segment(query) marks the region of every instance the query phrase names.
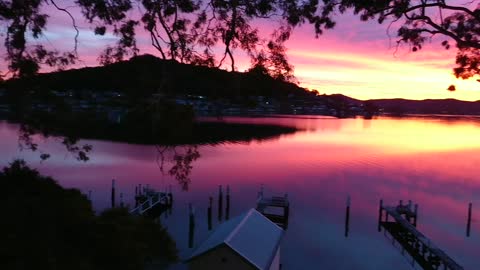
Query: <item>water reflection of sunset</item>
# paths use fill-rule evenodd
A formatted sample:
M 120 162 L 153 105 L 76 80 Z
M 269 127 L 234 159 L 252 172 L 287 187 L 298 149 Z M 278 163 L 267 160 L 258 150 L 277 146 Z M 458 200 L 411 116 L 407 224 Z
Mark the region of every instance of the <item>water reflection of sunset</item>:
M 294 141 L 301 141 L 308 144 L 320 141 L 324 143 L 337 144 L 350 144 L 353 138 L 357 145 L 369 146 L 376 151 L 381 151 L 397 153 L 422 152 L 449 151 L 480 148 L 480 123 L 473 120 L 469 121 L 459 121 L 443 119 L 423 119 L 419 122 L 418 119 L 383 119 L 382 121 L 362 120 L 363 119 L 351 120 L 342 120 L 341 133 L 334 130 L 327 129 L 318 133 L 306 133 L 296 137 Z
M 478 216 L 480 185 L 478 170 L 480 164 L 479 121 L 470 119 L 410 118 L 383 118 L 374 120 L 309 117 L 283 118 L 238 118 L 225 120 L 239 122 L 276 123 L 296 126 L 304 131 L 270 140 L 237 144 L 205 145 L 197 147 L 201 157 L 193 162 L 188 191 L 184 191 L 174 177 L 160 172 L 157 162 L 157 152 L 154 146 L 138 145 L 100 141 L 87 141 L 95 146 L 89 163 L 78 163 L 68 156 L 61 146 L 52 141 L 39 145 L 48 148 L 53 158 L 39 164 L 38 154 L 18 151 L 16 144 L 18 135 L 14 125 L 0 124 L 2 163 L 6 164 L 14 157 L 23 157 L 43 173 L 54 176 L 63 186 L 80 188 L 84 192 L 93 189 L 92 198 L 96 209 L 100 210 L 108 206 L 111 178 L 117 179 L 118 192 L 124 193 L 124 198 L 131 202 L 135 185 L 146 184 L 161 191 L 172 185 L 175 198 L 174 213 L 163 221 L 175 238 L 182 255 L 188 255 L 187 240 L 188 226 L 183 226 L 187 219 L 188 203 L 193 203 L 198 213 L 198 241 L 208 236 L 205 213 L 209 197 L 217 195 L 218 185 L 230 185 L 232 200 L 231 216 L 235 216 L 254 205 L 260 185 L 264 184 L 266 194 L 288 194 L 292 206 L 291 219 L 285 241 L 288 245 L 283 246 L 285 269 L 307 269 L 312 265 L 319 265 L 326 269 L 387 269 L 410 270 L 409 264 L 382 234 L 376 231 L 379 199 L 392 206 L 400 200 L 412 200 L 420 205 L 418 226 L 420 230 L 467 269 L 475 270 L 478 265 L 478 253 L 480 240 Z M 471 238 L 465 238 L 466 211 L 468 202 L 474 203 L 474 219 Z M 345 203 L 348 195 L 352 202 L 349 239 L 344 238 Z M 173 165 L 172 156 L 168 154 L 166 170 Z M 186 146 L 178 146 L 177 153 L 185 152 Z M 331 260 L 347 256 L 350 260 Z

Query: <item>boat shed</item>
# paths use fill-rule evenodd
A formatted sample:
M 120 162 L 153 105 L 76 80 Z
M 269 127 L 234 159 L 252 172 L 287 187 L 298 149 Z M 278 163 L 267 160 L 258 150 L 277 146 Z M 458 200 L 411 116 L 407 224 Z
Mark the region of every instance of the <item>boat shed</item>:
M 247 212 L 232 219 L 220 225 L 192 254 L 187 260 L 190 270 L 209 269 L 215 270 L 218 269 L 241 270 L 253 269 L 270 270 L 280 270 L 280 243 L 284 234 L 284 230 L 256 210 L 252 209 Z

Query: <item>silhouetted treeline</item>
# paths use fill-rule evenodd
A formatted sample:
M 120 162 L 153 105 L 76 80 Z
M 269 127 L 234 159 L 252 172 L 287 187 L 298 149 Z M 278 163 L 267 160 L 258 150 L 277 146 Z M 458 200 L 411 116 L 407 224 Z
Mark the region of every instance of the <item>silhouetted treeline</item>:
M 151 55 L 141 55 L 129 60 L 99 67 L 92 67 L 41 74 L 35 77 L 18 80 L 9 80 L 2 84 L 0 88 L 21 90 L 50 90 L 54 91 L 79 90 L 85 90 L 101 92 L 108 91 L 119 91 L 126 94 L 131 98 L 148 96 L 159 91 L 164 94 L 169 95 L 188 94 L 224 98 L 229 98 L 249 95 L 275 97 L 277 98 L 286 97 L 290 94 L 299 95 L 306 95 L 310 93 L 294 84 L 274 79 L 266 75 L 253 72 L 248 73 L 232 72 L 208 67 L 183 64 L 173 61 L 166 61 Z
M 148 262 L 152 260 L 162 262 L 166 266 L 178 259 L 175 242 L 161 225 L 145 218 L 130 215 L 126 208 L 109 209 L 96 216 L 90 201 L 78 189 L 64 189 L 51 178 L 42 175 L 37 171 L 28 167 L 24 161 L 17 160 L 0 172 L 0 183 L 4 191 L 0 198 L 4 217 L 0 223 L 2 234 L 0 245 L 1 262 L 0 269 L 86 269 L 93 270 L 118 269 L 143 270 Z
M 51 113 L 37 112 L 34 117 L 25 118 L 21 120 L 36 132 L 48 136 L 64 136 L 75 140 L 82 139 L 94 139 L 125 142 L 139 144 L 154 144 L 171 145 L 194 144 L 214 144 L 226 142 L 249 142 L 255 140 L 265 140 L 296 132 L 298 128 L 263 124 L 262 125 L 218 122 L 201 122 L 193 121 L 193 116 L 189 107 L 174 106 L 164 105 L 161 112 L 152 113 L 147 110 L 129 112 L 121 122 L 113 122 L 106 118 L 99 117 L 93 113 Z
M 464 101 L 453 99 L 440 99 L 436 100 L 432 99 L 422 100 L 392 99 L 380 99 L 376 100 L 371 100 L 370 102 L 383 109 L 383 112 L 395 115 L 412 114 L 439 114 L 462 115 L 480 115 L 480 101 Z

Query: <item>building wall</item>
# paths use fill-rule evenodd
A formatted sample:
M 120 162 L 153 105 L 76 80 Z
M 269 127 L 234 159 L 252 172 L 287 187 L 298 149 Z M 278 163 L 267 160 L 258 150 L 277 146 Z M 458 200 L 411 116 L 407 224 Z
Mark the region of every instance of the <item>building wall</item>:
M 276 254 L 273 260 L 269 269 L 270 270 L 280 270 L 280 246 L 277 250 Z
M 226 270 L 256 270 L 236 253 L 227 246 L 223 246 L 200 256 L 189 262 L 189 270 Z

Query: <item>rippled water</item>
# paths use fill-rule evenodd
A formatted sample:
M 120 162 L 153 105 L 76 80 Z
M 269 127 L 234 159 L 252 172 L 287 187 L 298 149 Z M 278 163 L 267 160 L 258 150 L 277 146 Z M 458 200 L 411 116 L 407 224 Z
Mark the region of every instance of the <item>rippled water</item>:
M 216 198 L 219 185 L 230 185 L 232 200 L 231 217 L 254 206 L 259 187 L 263 184 L 267 195 L 281 195 L 287 192 L 291 203 L 290 225 L 282 244 L 282 261 L 284 269 L 412 269 L 410 257 L 401 255 L 401 248 L 377 231 L 378 205 L 380 198 L 387 204 L 394 205 L 400 200 L 412 200 L 419 205 L 418 228 L 461 265 L 466 269 L 480 270 L 480 118 L 383 118 L 371 120 L 357 119 L 336 119 L 316 117 L 277 118 L 230 118 L 225 120 L 236 122 L 273 123 L 299 127 L 302 131 L 266 141 L 208 146 L 188 146 L 159 149 L 165 151 L 159 156 L 157 147 L 100 141 L 86 141 L 94 146 L 90 162 L 80 163 L 68 154 L 56 140 L 37 138 L 41 149 L 52 154 L 52 158 L 41 164 L 38 153 L 18 150 L 18 126 L 0 121 L 0 165 L 5 165 L 14 158 L 23 158 L 43 173 L 54 176 L 63 186 L 79 188 L 86 193 L 91 189 L 94 206 L 99 211 L 109 205 L 111 179 L 115 177 L 119 190 L 125 194 L 126 201 L 132 202 L 135 184 L 147 184 L 160 190 L 172 185 L 175 198 L 173 214 L 161 219 L 176 240 L 181 256 L 186 257 L 192 250 L 188 248 L 188 203 L 192 203 L 196 209 L 196 245 L 207 236 L 206 210 L 209 196 Z M 191 172 L 187 190 L 169 173 L 176 153 L 181 155 L 189 149 L 199 151 L 200 157 L 191 163 Z M 344 236 L 346 196 L 352 197 L 349 237 Z M 472 237 L 466 238 L 467 209 L 469 201 L 473 203 Z M 159 165 L 164 159 L 163 174 Z

